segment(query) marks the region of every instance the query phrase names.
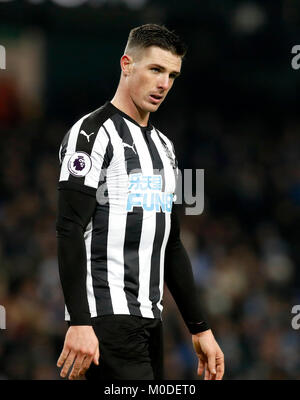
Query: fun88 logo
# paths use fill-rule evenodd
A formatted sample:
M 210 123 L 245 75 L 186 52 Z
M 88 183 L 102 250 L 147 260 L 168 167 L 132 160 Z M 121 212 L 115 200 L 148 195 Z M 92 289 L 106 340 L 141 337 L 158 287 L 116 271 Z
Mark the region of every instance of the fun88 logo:
M 173 195 L 174 194 L 162 192 L 162 179 L 161 175 L 144 175 L 141 173 L 129 174 L 129 185 L 128 187 L 129 191 L 126 210 L 128 211 L 132 211 L 133 207 L 142 207 L 146 211 L 165 212 L 170 213 L 172 209 Z

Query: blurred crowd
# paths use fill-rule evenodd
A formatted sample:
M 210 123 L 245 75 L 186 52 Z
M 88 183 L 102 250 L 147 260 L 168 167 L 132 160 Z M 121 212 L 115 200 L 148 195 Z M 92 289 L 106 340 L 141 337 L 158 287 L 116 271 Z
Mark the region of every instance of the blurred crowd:
M 202 304 L 209 323 L 225 355 L 225 379 L 300 379 L 300 350 L 299 331 L 292 328 L 292 306 L 300 303 L 300 281 L 298 248 L 300 205 L 300 118 L 295 106 L 288 109 L 286 101 L 295 102 L 294 92 L 277 92 L 268 85 L 268 77 L 260 74 L 257 81 L 252 73 L 245 77 L 245 68 L 238 73 L 237 62 L 239 51 L 249 52 L 250 36 L 232 38 L 225 27 L 213 19 L 208 26 L 202 18 L 198 34 L 186 25 L 182 29 L 190 46 L 190 55 L 183 66 L 184 82 L 178 80 L 168 100 L 151 119 L 155 126 L 167 135 L 174 143 L 180 168 L 204 169 L 205 205 L 202 215 L 188 216 L 182 206 L 181 233 L 183 242 L 190 256 Z M 59 172 L 58 150 L 63 137 L 73 122 L 112 98 L 118 80 L 113 81 L 110 86 L 98 77 L 102 92 L 81 82 L 78 87 L 72 86 L 59 91 L 51 90 L 51 70 L 46 92 L 50 97 L 40 109 L 19 97 L 13 81 L 0 71 L 0 155 L 2 162 L 0 212 L 0 303 L 6 308 L 6 330 L 0 330 L 0 379 L 60 379 L 56 361 L 61 351 L 67 326 L 64 320 L 64 301 L 58 274 L 55 225 L 57 206 L 57 184 Z M 164 303 L 165 369 L 166 379 L 197 379 L 197 361 L 187 329 L 169 292 L 165 289 Z M 249 7 L 247 15 L 244 10 L 236 11 L 231 20 L 236 29 L 243 27 L 243 36 L 265 23 L 262 10 Z M 223 76 L 214 49 L 226 52 L 232 46 L 231 63 L 223 64 Z M 232 39 L 220 46 L 222 28 Z M 154 12 L 154 7 L 146 14 L 160 19 L 163 14 Z M 248 61 L 252 71 L 256 62 L 252 56 Z M 160 22 L 171 23 L 172 13 Z M 291 18 L 286 0 L 285 17 Z M 252 40 L 259 46 L 261 39 L 258 35 Z M 215 35 L 210 32 L 217 24 L 219 31 Z M 265 98 L 261 92 L 269 89 L 270 93 Z M 258 58 L 259 66 L 264 64 L 263 58 Z M 247 59 L 241 56 L 241 64 Z M 193 34 L 198 41 L 192 42 Z M 123 31 L 128 34 L 129 26 Z

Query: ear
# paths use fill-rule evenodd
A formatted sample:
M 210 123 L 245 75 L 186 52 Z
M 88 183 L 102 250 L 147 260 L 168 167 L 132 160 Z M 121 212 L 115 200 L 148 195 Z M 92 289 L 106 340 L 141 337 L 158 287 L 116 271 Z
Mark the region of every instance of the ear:
M 122 73 L 126 76 L 130 75 L 132 69 L 133 61 L 132 57 L 127 54 L 124 54 L 121 58 L 120 62 Z

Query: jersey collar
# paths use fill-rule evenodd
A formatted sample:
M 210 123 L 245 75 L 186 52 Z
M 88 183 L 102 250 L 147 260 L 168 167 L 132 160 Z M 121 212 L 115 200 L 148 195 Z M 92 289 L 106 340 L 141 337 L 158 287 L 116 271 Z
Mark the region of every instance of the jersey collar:
M 134 119 L 119 109 L 113 105 L 110 101 L 106 101 L 105 106 L 110 108 L 119 114 L 123 117 L 127 119 L 139 127 L 141 130 L 146 131 L 151 131 L 153 128 L 152 124 L 151 124 L 149 119 L 148 121 L 148 125 L 146 126 L 142 126 L 137 123 Z

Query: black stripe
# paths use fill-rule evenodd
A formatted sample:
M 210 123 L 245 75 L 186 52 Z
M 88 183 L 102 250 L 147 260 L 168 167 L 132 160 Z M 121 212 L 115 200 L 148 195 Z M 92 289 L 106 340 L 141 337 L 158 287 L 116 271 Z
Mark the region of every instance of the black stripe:
M 140 309 L 140 302 L 138 301 L 139 287 L 139 255 L 138 253 L 143 221 L 143 213 L 138 210 L 134 210 L 138 207 L 134 207 L 132 212 L 128 212 L 127 215 L 124 245 L 124 284 L 126 296 L 130 313 L 131 314 L 142 316 Z
M 107 176 L 107 170 L 112 159 L 114 154 L 114 151 L 113 146 L 111 142 L 111 138 L 105 126 L 103 126 L 103 128 L 108 138 L 108 142 L 105 153 L 103 158 L 103 162 L 99 178 L 98 187 L 99 190 L 99 187 L 106 184 Z M 104 194 L 107 198 L 108 195 L 107 187 L 104 193 Z
M 91 246 L 91 270 L 94 293 L 96 300 L 97 315 L 113 314 L 113 309 L 107 275 L 107 243 L 108 233 L 109 211 L 109 205 L 108 203 L 104 205 L 97 205 L 93 218 L 93 226 Z
M 152 303 L 152 310 L 155 318 L 160 318 L 160 311 L 157 305 L 159 301 L 160 297 L 159 282 L 160 284 L 160 255 L 161 247 L 163 242 L 165 230 L 165 214 L 162 212 L 156 214 L 156 228 L 155 235 L 153 243 L 153 247 L 151 261 L 151 268 L 150 283 L 149 281 L 150 287 L 150 294 L 149 296 Z
M 166 190 L 165 189 L 165 175 L 163 172 L 163 163 L 160 156 L 156 146 L 150 134 L 151 133 L 146 132 L 144 137 L 145 137 L 152 154 L 152 161 L 155 175 L 161 175 L 162 179 L 162 191 Z

